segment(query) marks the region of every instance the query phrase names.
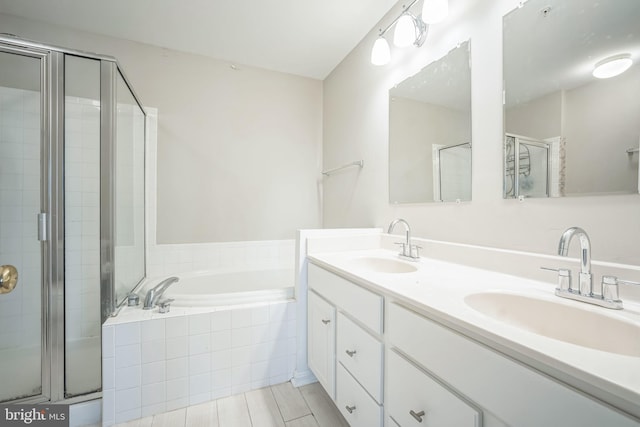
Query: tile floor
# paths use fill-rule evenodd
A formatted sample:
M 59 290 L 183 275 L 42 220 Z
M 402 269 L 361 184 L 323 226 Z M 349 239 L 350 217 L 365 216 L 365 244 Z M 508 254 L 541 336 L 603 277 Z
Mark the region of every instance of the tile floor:
M 280 384 L 209 402 L 116 425 L 116 427 L 349 427 L 347 423 L 319 383 L 314 383 L 298 388 L 293 387 L 290 382 Z

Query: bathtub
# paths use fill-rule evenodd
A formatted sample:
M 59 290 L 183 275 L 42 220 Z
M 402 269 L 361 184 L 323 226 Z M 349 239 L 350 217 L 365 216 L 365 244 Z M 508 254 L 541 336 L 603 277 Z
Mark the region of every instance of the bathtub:
M 294 298 L 294 273 L 293 269 L 277 270 L 253 270 L 229 272 L 203 271 L 174 275 L 180 279 L 177 283 L 171 285 L 165 293 L 165 297 L 173 299 L 172 306 L 179 307 L 213 307 L 229 305 L 246 304 L 256 302 L 285 300 Z M 154 286 L 165 278 L 161 278 L 150 283 L 147 289 Z

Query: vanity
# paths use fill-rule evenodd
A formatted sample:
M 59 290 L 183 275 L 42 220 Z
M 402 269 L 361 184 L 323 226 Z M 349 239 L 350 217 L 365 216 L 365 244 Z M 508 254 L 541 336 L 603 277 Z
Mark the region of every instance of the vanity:
M 312 253 L 308 254 L 308 365 L 351 426 L 452 426 L 456 427 L 549 426 L 640 426 L 640 307 L 632 302 L 626 310 L 614 311 L 556 297 L 550 284 L 427 258 L 414 262 L 400 260 L 394 250 L 376 248 L 372 249 Z M 597 339 L 579 330 L 594 325 L 602 323 L 629 336 Z

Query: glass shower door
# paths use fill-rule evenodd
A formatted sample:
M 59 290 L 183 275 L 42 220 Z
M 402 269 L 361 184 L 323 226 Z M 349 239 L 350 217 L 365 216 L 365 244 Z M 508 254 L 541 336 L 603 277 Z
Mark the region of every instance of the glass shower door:
M 0 167 L 0 302 L 0 401 L 5 401 L 41 395 L 43 391 L 42 370 L 42 302 L 43 298 L 42 249 L 38 236 L 38 216 L 41 211 L 41 175 L 42 93 L 43 56 L 31 56 L 24 52 L 0 49 Z

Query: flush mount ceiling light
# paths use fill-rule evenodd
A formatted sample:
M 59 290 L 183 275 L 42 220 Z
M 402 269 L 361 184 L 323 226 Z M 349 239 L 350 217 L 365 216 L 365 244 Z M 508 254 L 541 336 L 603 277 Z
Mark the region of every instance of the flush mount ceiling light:
M 424 0 L 422 12 L 422 20 L 427 24 L 436 24 L 442 22 L 447 17 L 448 13 L 448 0 Z
M 594 65 L 593 76 L 597 78 L 604 79 L 614 77 L 621 74 L 630 68 L 633 63 L 630 54 L 621 54 L 612 56 L 600 61 Z
M 425 16 L 428 16 L 429 22 L 441 22 L 448 13 L 448 0 L 424 0 L 424 5 L 421 16 L 415 16 L 409 12 L 410 8 L 420 0 L 414 0 L 407 6 L 403 6 L 403 10 L 401 14 L 383 30 L 381 30 L 373 46 L 371 54 L 371 62 L 375 65 L 385 65 L 389 63 L 391 58 L 391 54 L 388 42 L 384 36 L 391 27 L 396 26 L 394 33 L 393 42 L 396 47 L 406 47 L 413 45 L 418 47 L 422 46 L 426 39 L 428 31 L 428 26 L 425 22 Z

